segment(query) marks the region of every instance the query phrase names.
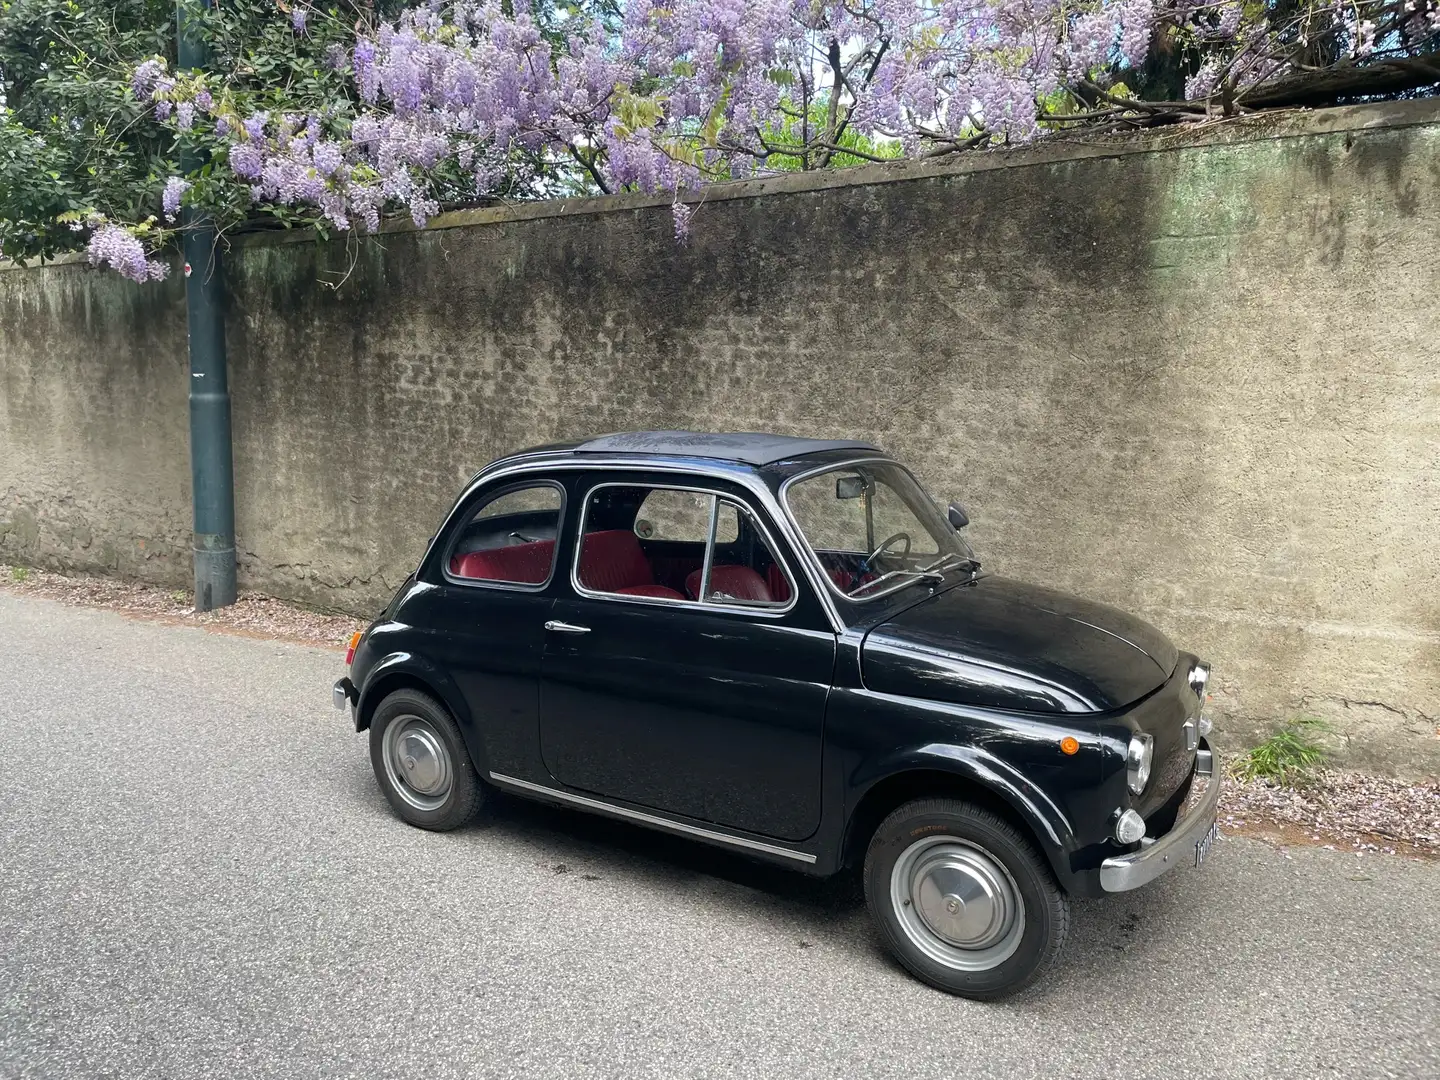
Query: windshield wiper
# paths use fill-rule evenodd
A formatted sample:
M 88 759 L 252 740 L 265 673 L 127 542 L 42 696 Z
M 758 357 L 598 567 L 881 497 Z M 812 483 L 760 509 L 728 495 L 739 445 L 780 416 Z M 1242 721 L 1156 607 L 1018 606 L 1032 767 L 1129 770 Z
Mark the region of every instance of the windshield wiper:
M 973 575 L 980 567 L 979 561 L 952 553 L 947 553 L 927 565 L 916 568 L 903 568 L 890 571 L 858 587 L 846 595 L 857 596 L 861 593 L 871 591 L 877 586 L 889 580 L 904 576 L 936 583 L 943 583 L 945 572 L 966 565 L 970 565 Z M 946 565 L 949 560 L 960 560 L 953 565 Z
M 942 574 L 946 571 L 968 565 L 973 573 L 981 567 L 979 561 L 971 557 L 962 556 L 956 553 L 948 553 L 941 556 L 933 562 L 922 567 L 918 568 L 918 572 Z M 947 565 L 950 560 L 959 560 L 953 565 Z

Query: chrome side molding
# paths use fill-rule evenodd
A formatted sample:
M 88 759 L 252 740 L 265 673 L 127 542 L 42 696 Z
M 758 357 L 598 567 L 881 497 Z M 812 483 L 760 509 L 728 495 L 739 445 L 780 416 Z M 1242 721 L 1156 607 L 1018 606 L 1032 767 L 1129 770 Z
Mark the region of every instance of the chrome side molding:
M 592 811 L 667 831 L 696 837 L 720 844 L 790 859 L 805 864 L 814 864 L 818 860 L 816 855 L 772 844 L 707 829 L 642 812 L 596 799 L 571 793 L 502 774 L 492 773 L 486 774 L 493 783 L 516 790 L 529 792 Z

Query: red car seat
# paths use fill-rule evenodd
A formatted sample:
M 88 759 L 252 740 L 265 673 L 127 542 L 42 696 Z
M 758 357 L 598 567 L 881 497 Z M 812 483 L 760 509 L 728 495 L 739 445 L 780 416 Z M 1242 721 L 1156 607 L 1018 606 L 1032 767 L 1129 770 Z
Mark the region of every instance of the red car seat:
M 458 577 L 528 584 L 542 584 L 549 576 L 554 554 L 554 542 L 548 540 L 473 552 L 452 558 L 451 573 Z
M 740 600 L 769 603 L 773 602 L 772 591 L 757 572 L 747 567 L 728 565 L 716 565 L 711 567 L 710 586 L 712 593 L 722 593 Z M 688 575 L 685 582 L 686 593 L 692 598 L 698 599 L 704 570 L 697 570 Z

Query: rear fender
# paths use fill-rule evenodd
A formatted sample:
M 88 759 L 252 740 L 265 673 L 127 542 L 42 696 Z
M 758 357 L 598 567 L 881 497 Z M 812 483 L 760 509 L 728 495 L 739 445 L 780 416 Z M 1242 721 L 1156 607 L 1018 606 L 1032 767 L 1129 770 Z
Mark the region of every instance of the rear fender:
M 406 686 L 414 686 L 436 698 L 450 711 L 460 729 L 473 763 L 482 776 L 488 774 L 488 763 L 484 751 L 484 744 L 462 693 L 448 674 L 421 656 L 401 651 L 385 655 L 369 671 L 360 690 L 355 715 L 357 733 L 368 729 L 375 710 L 381 700 L 394 690 Z

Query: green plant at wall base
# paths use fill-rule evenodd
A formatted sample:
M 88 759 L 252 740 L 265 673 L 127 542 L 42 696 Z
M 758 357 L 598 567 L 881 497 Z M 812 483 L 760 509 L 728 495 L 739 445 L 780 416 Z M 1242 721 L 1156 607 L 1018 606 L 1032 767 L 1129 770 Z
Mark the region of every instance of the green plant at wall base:
M 11 577 L 14 582 L 21 583 L 28 581 L 30 575 L 28 569 L 20 566 L 16 566 L 11 569 Z
M 1287 721 L 1273 735 L 1232 762 L 1228 770 L 1232 777 L 1241 780 L 1264 780 L 1288 786 L 1298 786 L 1312 781 L 1331 756 L 1322 740 L 1334 731 L 1330 724 L 1316 717 L 1298 716 Z

